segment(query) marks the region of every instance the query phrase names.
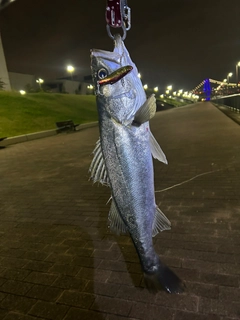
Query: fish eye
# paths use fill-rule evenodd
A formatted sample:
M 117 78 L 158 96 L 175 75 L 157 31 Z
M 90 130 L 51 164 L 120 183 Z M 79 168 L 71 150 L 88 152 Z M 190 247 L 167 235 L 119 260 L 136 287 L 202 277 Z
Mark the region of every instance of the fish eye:
M 106 69 L 102 68 L 98 71 L 98 78 L 101 79 L 105 79 L 103 78 L 107 77 L 108 73 Z

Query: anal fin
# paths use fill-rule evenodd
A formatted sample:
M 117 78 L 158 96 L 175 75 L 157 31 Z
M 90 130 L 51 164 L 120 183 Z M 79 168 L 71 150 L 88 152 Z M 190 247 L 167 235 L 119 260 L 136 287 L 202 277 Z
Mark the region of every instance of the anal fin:
M 127 233 L 127 228 L 125 224 L 120 215 L 116 205 L 114 199 L 112 199 L 111 207 L 109 213 L 108 220 L 109 218 L 109 227 L 112 232 L 117 234 L 118 235 L 122 233 Z
M 160 232 L 166 230 L 170 230 L 171 228 L 171 223 L 161 210 L 157 207 L 156 208 L 155 215 L 153 223 L 152 234 L 153 238 L 155 236 Z

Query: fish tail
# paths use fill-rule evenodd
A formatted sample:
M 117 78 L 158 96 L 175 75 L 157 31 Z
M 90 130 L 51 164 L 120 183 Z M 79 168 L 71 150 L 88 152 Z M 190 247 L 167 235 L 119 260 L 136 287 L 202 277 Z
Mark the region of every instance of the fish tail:
M 146 273 L 145 271 L 144 276 L 145 284 L 147 288 L 150 292 L 155 293 L 160 290 L 165 290 L 169 293 L 173 293 L 178 294 L 182 293 L 184 290 L 184 285 L 181 279 L 168 267 L 162 263 L 160 264 L 156 272 L 152 273 Z

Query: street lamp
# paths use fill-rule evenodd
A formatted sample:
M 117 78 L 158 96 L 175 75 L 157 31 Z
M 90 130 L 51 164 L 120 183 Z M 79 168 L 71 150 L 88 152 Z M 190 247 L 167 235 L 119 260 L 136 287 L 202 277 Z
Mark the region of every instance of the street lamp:
M 41 90 L 41 86 L 44 81 L 44 80 L 40 78 L 35 81 L 39 84 L 39 86 Z
M 228 73 L 227 78 L 227 94 L 229 91 L 229 79 L 232 75 L 232 73 Z
M 141 78 L 141 74 L 139 73 L 138 73 L 138 78 L 142 79 Z
M 155 87 L 154 90 L 156 92 L 158 92 L 158 87 Z
M 229 79 L 233 74 L 232 73 L 228 73 L 227 78 L 227 84 L 229 84 Z
M 167 90 L 170 90 L 168 91 L 172 90 L 172 85 L 168 85 L 170 86 L 167 86 Z
M 240 63 L 239 61 L 236 65 L 236 85 L 238 88 L 238 69 L 240 65 Z
M 73 78 L 72 73 L 73 73 L 75 69 L 72 65 L 68 65 L 67 67 L 67 71 L 71 74 L 71 78 L 73 81 Z

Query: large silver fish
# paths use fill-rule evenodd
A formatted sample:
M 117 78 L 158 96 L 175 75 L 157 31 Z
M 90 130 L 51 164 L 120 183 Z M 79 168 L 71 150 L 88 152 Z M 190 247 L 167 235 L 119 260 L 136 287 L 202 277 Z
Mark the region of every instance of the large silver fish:
M 115 38 L 115 46 L 113 52 L 95 49 L 91 51 L 91 67 L 97 101 L 99 119 L 100 139 L 97 143 L 94 152 L 94 157 L 90 168 L 92 180 L 111 186 L 112 200 L 109 216 L 110 229 L 118 233 L 129 232 L 139 257 L 144 274 L 147 288 L 151 291 L 157 291 L 163 287 L 168 293 L 179 293 L 183 290 L 181 281 L 170 269 L 161 262 L 153 247 L 152 237 L 160 231 L 172 228 L 170 222 L 157 206 L 155 202 L 153 165 L 152 156 L 167 164 L 165 155 L 151 133 L 149 126 L 149 120 L 156 113 L 156 101 L 154 95 L 146 99 L 146 95 L 138 75 L 138 71 L 131 59 L 121 38 L 118 34 Z

